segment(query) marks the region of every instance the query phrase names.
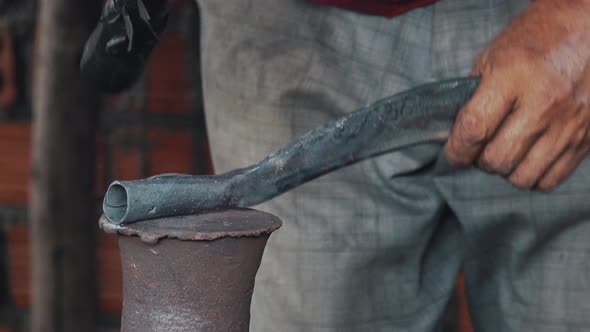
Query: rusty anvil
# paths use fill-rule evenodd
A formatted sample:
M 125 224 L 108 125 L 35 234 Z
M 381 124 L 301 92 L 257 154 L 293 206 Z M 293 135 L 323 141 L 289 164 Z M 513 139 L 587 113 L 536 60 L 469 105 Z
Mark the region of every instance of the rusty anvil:
M 232 207 L 248 207 L 260 204 L 322 175 L 362 160 L 420 144 L 446 141 L 458 110 L 471 98 L 480 81 L 478 77 L 467 77 L 426 84 L 384 99 L 334 121 L 325 124 L 307 133 L 254 165 L 217 175 L 198 175 L 166 174 L 135 181 L 115 181 L 108 189 L 103 202 L 104 215 L 115 225 L 165 217 L 191 214 L 203 210 Z

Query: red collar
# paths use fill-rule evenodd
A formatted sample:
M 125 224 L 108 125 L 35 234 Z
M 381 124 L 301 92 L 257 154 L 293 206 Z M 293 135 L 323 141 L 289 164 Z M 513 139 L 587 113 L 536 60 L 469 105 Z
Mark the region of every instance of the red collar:
M 361 0 L 311 0 L 311 1 L 327 5 L 339 7 L 381 16 L 392 17 L 400 14 L 420 6 L 424 6 L 435 2 L 439 0 Z

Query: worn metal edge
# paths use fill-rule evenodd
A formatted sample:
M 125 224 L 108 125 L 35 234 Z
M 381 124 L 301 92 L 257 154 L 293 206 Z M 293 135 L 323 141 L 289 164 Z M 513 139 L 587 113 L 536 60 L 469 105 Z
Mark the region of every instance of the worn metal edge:
M 282 226 L 282 221 L 276 216 L 269 214 L 268 226 L 250 230 L 229 231 L 219 232 L 195 232 L 191 235 L 182 232 L 172 231 L 167 234 L 161 234 L 150 232 L 142 232 L 141 230 L 135 229 L 124 224 L 114 224 L 109 221 L 107 217 L 103 214 L 100 218 L 98 223 L 100 228 L 106 233 L 111 234 L 118 234 L 131 237 L 136 236 L 140 238 L 142 242 L 150 244 L 156 244 L 162 239 L 177 239 L 183 241 L 211 241 L 224 238 L 258 237 L 262 235 L 269 235 L 278 229 Z

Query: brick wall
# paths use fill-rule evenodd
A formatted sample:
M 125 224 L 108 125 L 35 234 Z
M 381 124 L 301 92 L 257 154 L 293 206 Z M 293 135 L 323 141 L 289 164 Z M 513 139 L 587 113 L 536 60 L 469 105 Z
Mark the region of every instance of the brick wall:
M 177 1 L 170 24 L 150 60 L 145 76 L 136 88 L 122 95 L 106 98 L 101 116 L 101 128 L 97 143 L 98 156 L 97 169 L 97 190 L 95 194 L 98 208 L 108 184 L 115 179 L 135 179 L 161 173 L 211 173 L 211 166 L 200 97 L 200 87 L 198 67 L 199 59 L 195 53 L 198 33 L 192 27 L 198 27 L 195 8 L 189 7 L 193 2 Z M 25 329 L 31 302 L 30 275 L 29 228 L 26 215 L 29 186 L 31 127 L 28 119 L 30 100 L 17 100 L 16 96 L 26 99 L 29 94 L 22 91 L 3 91 L 2 77 L 17 72 L 31 72 L 27 69 L 12 68 L 28 63 L 17 59 L 7 64 L 6 58 L 13 53 L 7 52 L 1 40 L 4 32 L 0 26 L 0 114 L 12 114 L 0 118 L 0 230 L 2 234 L 0 238 L 0 276 L 5 275 L 8 296 L 0 304 L 0 331 L 21 331 Z M 116 237 L 104 234 L 97 229 L 97 263 L 99 303 L 103 325 L 108 330 L 116 330 L 122 303 L 121 290 L 121 272 Z M 25 81 L 13 88 L 25 90 L 29 83 Z M 95 225 L 95 221 L 88 222 Z

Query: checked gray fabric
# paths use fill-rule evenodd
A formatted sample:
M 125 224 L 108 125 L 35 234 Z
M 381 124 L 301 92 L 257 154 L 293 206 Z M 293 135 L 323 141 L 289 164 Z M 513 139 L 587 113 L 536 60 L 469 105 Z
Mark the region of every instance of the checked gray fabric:
M 279 215 L 285 226 L 271 237 L 258 275 L 253 298 L 251 330 L 255 332 L 326 331 L 439 331 L 442 312 L 450 298 L 458 270 L 463 263 L 467 276 L 468 294 L 476 331 L 516 331 L 555 332 L 590 331 L 590 163 L 586 161 L 570 179 L 552 194 L 516 190 L 501 178 L 472 169 L 454 170 L 444 165 L 440 145 L 427 145 L 367 161 L 324 176 L 257 208 Z M 422 83 L 467 74 L 476 54 L 528 1 L 502 0 L 448 0 L 389 19 L 311 4 L 304 0 L 199 0 L 202 18 L 203 79 L 207 121 L 216 173 L 252 164 L 307 131 L 366 104 Z

